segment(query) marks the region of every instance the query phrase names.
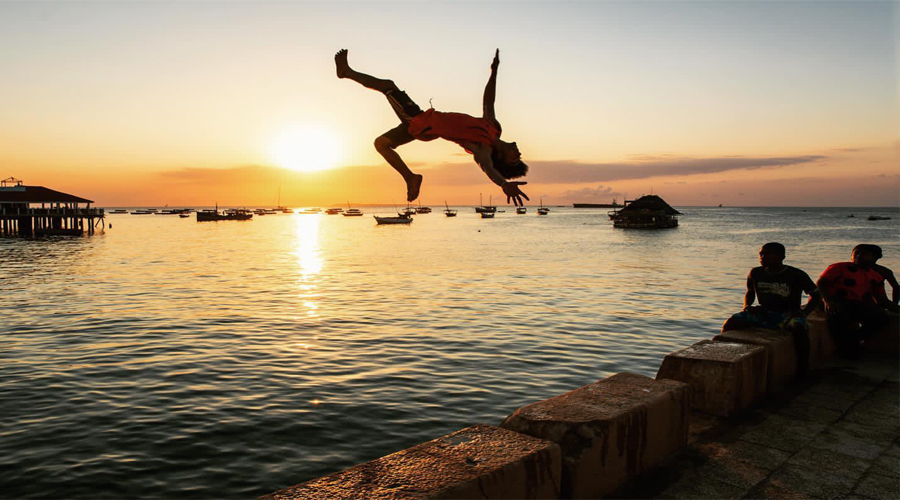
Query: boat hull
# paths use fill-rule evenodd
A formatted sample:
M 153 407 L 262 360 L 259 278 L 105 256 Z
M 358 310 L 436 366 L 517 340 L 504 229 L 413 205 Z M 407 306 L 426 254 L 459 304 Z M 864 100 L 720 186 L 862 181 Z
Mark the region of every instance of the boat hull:
M 406 224 L 410 224 L 413 219 L 409 217 L 384 217 L 372 216 L 375 218 L 377 225 L 387 225 Z

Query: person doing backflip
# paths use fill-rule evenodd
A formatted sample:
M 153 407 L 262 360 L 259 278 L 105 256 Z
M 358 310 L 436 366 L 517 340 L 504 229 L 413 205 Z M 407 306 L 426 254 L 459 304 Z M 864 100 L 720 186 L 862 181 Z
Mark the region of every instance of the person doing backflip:
M 511 201 L 517 206 L 523 205 L 522 198 L 530 200 L 519 188 L 527 182 L 510 182 L 509 179 L 521 177 L 527 173 L 528 167 L 521 159 L 521 155 L 515 142 L 507 142 L 500 140 L 502 128 L 495 115 L 494 106 L 497 72 L 499 64 L 499 48 L 495 53 L 491 66 L 491 73 L 483 95 L 483 116 L 478 118 L 462 113 L 436 111 L 432 108 L 424 111 L 390 80 L 384 80 L 353 70 L 348 64 L 348 50 L 342 49 L 335 54 L 336 69 L 338 78 L 347 78 L 385 95 L 401 122 L 398 126 L 379 136 L 374 143 L 376 149 L 394 169 L 401 174 L 407 184 L 407 201 L 413 201 L 418 198 L 423 176 L 412 172 L 394 149 L 415 140 L 428 141 L 440 138 L 457 143 L 473 156 L 475 160 L 491 181 L 500 186 L 507 197 L 507 204 Z

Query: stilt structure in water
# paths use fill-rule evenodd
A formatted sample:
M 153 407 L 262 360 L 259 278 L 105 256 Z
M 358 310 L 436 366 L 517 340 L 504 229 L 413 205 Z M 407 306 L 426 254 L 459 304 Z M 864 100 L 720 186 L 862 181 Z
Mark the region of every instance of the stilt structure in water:
M 97 225 L 102 229 L 104 222 L 104 209 L 90 207 L 93 201 L 40 186 L 25 186 L 21 180 L 10 177 L 0 182 L 0 236 L 9 237 L 21 236 L 25 237 L 45 235 L 72 235 L 93 234 Z

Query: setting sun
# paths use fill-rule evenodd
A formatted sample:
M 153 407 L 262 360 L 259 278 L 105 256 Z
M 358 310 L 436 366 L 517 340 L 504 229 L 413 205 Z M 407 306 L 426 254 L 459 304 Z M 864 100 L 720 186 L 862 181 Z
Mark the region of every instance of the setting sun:
M 274 139 L 271 144 L 270 155 L 277 166 L 295 171 L 310 172 L 330 169 L 336 166 L 339 152 L 338 144 L 333 135 L 319 128 L 306 127 L 288 130 Z

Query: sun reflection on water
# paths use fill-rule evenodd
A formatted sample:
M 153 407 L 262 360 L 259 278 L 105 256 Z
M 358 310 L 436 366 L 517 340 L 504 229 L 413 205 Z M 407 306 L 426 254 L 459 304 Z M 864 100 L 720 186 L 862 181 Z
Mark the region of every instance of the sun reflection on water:
M 295 229 L 296 241 L 294 253 L 297 261 L 297 272 L 299 296 L 308 317 L 318 317 L 318 287 L 316 280 L 323 269 L 323 260 L 320 254 L 319 235 L 321 217 L 317 216 L 295 217 Z

